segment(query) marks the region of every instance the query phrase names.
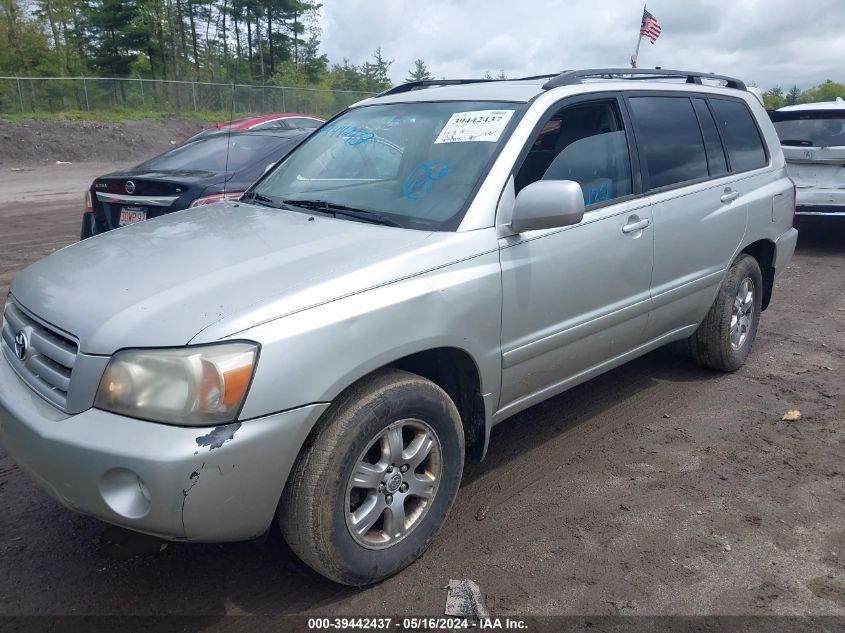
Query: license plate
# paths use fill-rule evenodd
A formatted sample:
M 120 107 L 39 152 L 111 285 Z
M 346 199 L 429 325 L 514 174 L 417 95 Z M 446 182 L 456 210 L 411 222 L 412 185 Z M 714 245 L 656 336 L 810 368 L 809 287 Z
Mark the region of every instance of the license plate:
M 147 218 L 147 209 L 141 207 L 127 206 L 120 209 L 119 226 L 123 226 L 134 223 L 146 220 Z

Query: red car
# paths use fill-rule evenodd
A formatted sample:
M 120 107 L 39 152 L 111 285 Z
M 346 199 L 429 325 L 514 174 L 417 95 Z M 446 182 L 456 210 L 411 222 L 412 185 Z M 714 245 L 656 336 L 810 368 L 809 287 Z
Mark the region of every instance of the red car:
M 297 113 L 281 113 L 235 119 L 228 122 L 218 122 L 212 127 L 206 128 L 186 140 L 191 140 L 217 132 L 230 129 L 234 131 L 263 130 L 312 130 L 322 125 L 324 119 L 312 115 Z

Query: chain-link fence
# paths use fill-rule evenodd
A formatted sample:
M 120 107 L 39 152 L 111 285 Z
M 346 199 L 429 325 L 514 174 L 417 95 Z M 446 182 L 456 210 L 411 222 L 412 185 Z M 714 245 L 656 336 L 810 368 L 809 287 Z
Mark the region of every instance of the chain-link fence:
M 144 79 L 140 78 L 56 78 L 0 77 L 0 114 L 57 113 L 72 111 L 99 111 L 103 112 L 144 111 L 172 114 L 196 112 L 205 113 L 235 114 L 289 112 L 308 113 L 327 117 L 355 102 L 372 95 L 368 92 L 307 88 Z

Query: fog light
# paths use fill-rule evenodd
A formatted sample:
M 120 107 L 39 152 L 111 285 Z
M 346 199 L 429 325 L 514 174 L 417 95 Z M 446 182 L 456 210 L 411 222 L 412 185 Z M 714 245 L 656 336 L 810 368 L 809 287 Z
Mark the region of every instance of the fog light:
M 124 468 L 116 468 L 110 470 L 103 475 L 100 481 L 99 488 L 102 497 L 108 507 L 121 516 L 131 519 L 138 519 L 143 517 L 149 512 L 151 505 L 151 494 L 149 489 L 140 477 L 132 471 Z

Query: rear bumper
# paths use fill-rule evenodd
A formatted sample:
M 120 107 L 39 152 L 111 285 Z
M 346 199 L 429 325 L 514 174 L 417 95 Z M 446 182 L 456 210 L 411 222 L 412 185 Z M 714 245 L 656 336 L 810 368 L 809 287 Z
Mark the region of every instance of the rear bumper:
M 845 189 L 832 189 L 810 188 L 802 189 L 798 188 L 797 192 L 796 211 L 796 215 L 813 215 L 837 217 L 845 217 Z
M 320 404 L 216 428 L 176 427 L 133 419 L 94 409 L 70 417 L 49 405 L 24 384 L 0 355 L 0 442 L 15 462 L 51 496 L 66 507 L 113 524 L 164 538 L 200 541 L 234 541 L 261 535 L 270 525 L 289 471 L 310 428 L 328 405 Z
M 791 228 L 775 241 L 775 253 L 774 266 L 776 279 L 787 268 L 792 259 L 797 242 L 798 232 L 795 228 Z

